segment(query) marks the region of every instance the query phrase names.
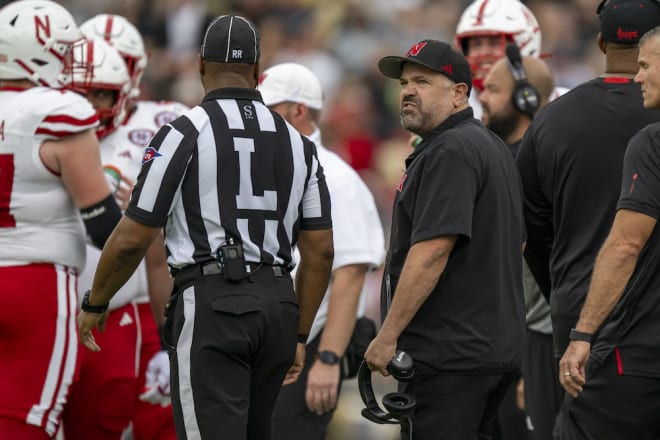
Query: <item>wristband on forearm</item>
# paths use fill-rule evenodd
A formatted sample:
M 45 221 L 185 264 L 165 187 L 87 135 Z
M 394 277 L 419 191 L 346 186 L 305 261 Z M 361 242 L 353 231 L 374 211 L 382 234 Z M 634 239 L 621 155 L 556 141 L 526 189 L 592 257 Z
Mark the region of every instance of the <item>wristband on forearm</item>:
M 90 313 L 98 314 L 102 314 L 109 308 L 109 303 L 101 305 L 94 305 L 90 304 L 89 298 L 90 296 L 91 290 L 87 290 L 84 295 L 81 305 L 81 310 Z
M 298 334 L 297 342 L 299 343 L 306 344 L 307 340 L 309 335 L 305 334 Z
M 573 328 L 570 332 L 569 336 L 569 340 L 574 341 L 574 340 L 579 341 L 590 343 L 592 342 L 593 334 L 591 333 L 581 332 Z

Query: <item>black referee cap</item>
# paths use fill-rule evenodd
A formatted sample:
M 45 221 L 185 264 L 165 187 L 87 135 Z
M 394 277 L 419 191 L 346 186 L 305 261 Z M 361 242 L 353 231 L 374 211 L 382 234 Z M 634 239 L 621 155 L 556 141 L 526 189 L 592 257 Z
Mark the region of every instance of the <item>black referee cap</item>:
M 622 44 L 628 44 L 632 45 L 637 44 L 643 35 L 650 30 L 660 25 L 660 5 L 658 1 L 650 0 L 604 0 L 599 5 L 598 12 L 600 19 L 600 31 L 604 41 Z
M 224 15 L 215 18 L 208 26 L 205 33 L 201 48 L 201 58 L 210 61 L 228 63 L 255 64 L 259 61 L 260 53 L 260 37 L 255 25 L 249 20 L 243 17 L 235 15 Z
M 385 76 L 396 79 L 401 77 L 403 66 L 405 62 L 421 65 L 445 75 L 455 83 L 465 83 L 468 87 L 468 96 L 472 87 L 472 78 L 470 66 L 466 58 L 455 50 L 448 44 L 440 41 L 427 39 L 417 43 L 410 48 L 403 57 L 395 56 L 387 56 L 381 59 L 378 64 L 379 69 Z

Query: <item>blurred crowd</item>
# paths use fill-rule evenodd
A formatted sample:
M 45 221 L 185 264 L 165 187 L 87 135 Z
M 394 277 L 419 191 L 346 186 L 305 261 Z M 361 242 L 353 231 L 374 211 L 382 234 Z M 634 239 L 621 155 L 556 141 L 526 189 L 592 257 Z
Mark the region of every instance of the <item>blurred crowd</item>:
M 469 1 L 461 0 L 226 0 L 61 0 L 61 4 L 70 10 L 79 23 L 101 12 L 114 13 L 127 17 L 143 34 L 150 58 L 143 82 L 142 98 L 147 99 L 175 100 L 191 106 L 197 104 L 202 95 L 197 66 L 197 56 L 204 29 L 212 17 L 231 12 L 251 18 L 261 31 L 262 41 L 261 69 L 286 61 L 301 63 L 308 67 L 320 78 L 326 95 L 321 124 L 325 145 L 342 156 L 360 173 L 375 195 L 385 226 L 389 227 L 392 191 L 400 179 L 404 158 L 410 153 L 409 134 L 401 128 L 398 116 L 398 83 L 382 76 L 377 69 L 377 60 L 385 54 L 402 53 L 414 43 L 427 37 L 452 42 L 458 19 Z M 596 45 L 594 37 L 598 32 L 597 0 L 533 0 L 524 2 L 535 14 L 541 26 L 545 59 L 553 70 L 558 86 L 571 87 L 592 77 L 603 69 L 603 58 Z

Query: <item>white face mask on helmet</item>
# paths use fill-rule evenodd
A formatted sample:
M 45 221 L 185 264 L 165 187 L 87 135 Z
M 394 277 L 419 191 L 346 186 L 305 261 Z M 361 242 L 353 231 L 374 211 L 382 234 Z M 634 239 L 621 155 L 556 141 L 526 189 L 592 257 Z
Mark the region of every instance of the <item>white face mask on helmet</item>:
M 541 54 L 541 31 L 535 16 L 524 4 L 517 0 L 476 0 L 465 9 L 458 23 L 455 38 L 455 45 L 466 57 L 470 64 L 473 76 L 473 85 L 481 91 L 483 87 L 483 80 L 494 62 L 505 55 L 505 48 L 507 43 L 512 42 L 517 45 L 522 55 L 537 57 Z M 472 37 L 502 37 L 501 51 L 495 52 L 487 56 L 476 56 L 468 54 L 468 40 Z
M 129 97 L 132 99 L 137 99 L 140 93 L 140 82 L 147 64 L 147 57 L 142 37 L 138 30 L 125 18 L 119 15 L 111 14 L 100 14 L 83 23 L 80 27 L 81 31 L 86 38 L 99 38 L 104 40 L 114 47 L 124 60 L 126 64 L 132 82 L 132 86 Z
M 14 80 L 27 79 L 37 85 L 54 88 L 62 88 L 69 85 L 72 75 L 72 45 L 83 38 L 71 14 L 60 5 L 48 0 L 20 0 L 8 4 L 0 10 L 0 80 Z M 77 66 L 84 69 L 84 65 Z
M 123 123 L 126 118 L 127 110 L 126 104 L 132 85 L 124 60 L 118 52 L 104 40 L 98 39 L 89 39 L 74 47 L 74 64 L 83 63 L 93 66 L 91 79 L 74 72 L 73 80 L 71 88 L 79 93 L 87 95 L 91 89 L 101 89 L 115 92 L 115 99 L 111 108 L 103 109 L 97 109 L 97 113 L 102 122 L 97 131 L 97 136 L 101 138 L 107 135 Z

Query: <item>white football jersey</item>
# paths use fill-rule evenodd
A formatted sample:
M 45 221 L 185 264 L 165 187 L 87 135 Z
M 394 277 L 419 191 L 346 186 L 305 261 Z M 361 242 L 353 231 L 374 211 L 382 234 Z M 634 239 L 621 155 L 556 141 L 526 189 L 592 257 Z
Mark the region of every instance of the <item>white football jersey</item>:
M 96 112 L 86 99 L 73 92 L 36 87 L 27 90 L 5 87 L 0 89 L 0 179 L 0 266 L 22 265 L 39 262 L 67 265 L 80 271 L 85 263 L 85 230 L 77 209 L 58 175 L 47 168 L 40 158 L 39 151 L 43 141 L 53 140 L 94 128 L 98 123 Z
M 189 109 L 181 103 L 162 101 L 141 101 L 137 103 L 137 108 L 121 126 L 100 140 L 102 164 L 110 185 L 113 191 L 119 183 L 121 176 L 127 176 L 135 182 L 141 169 L 143 155 L 146 147 L 153 136 L 160 127 L 172 121 Z M 109 309 L 113 310 L 132 302 L 148 302 L 148 287 L 145 263 L 143 259 L 135 272 L 123 287 L 113 296 Z M 93 277 L 101 252 L 94 247 L 88 244 L 87 249 L 87 261 L 83 272 L 79 279 L 79 294 L 81 298 L 87 289 L 91 288 Z

